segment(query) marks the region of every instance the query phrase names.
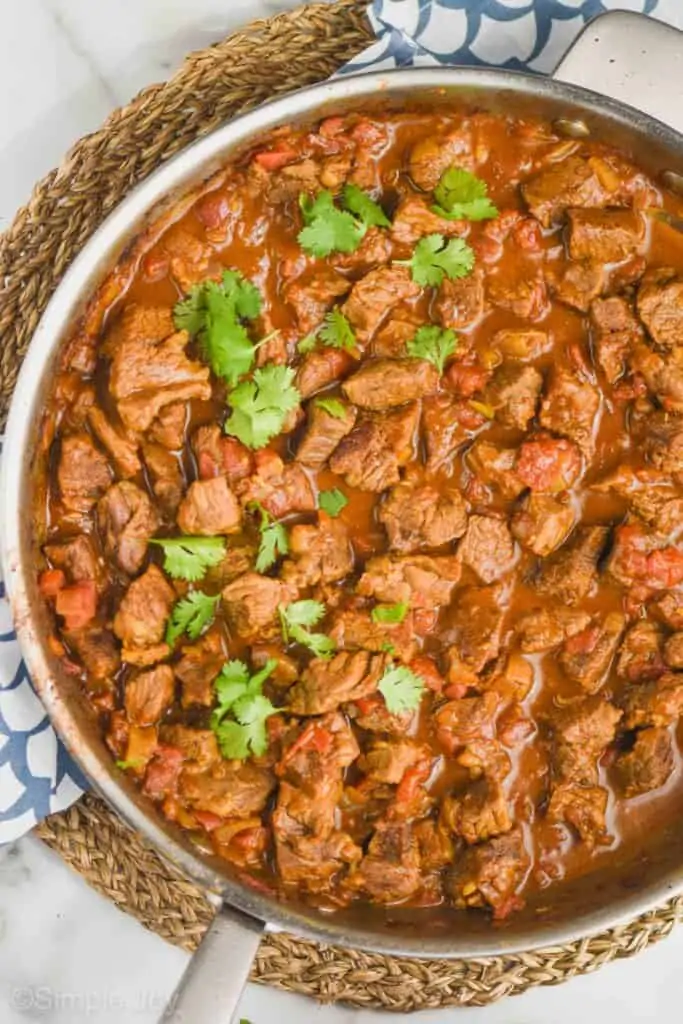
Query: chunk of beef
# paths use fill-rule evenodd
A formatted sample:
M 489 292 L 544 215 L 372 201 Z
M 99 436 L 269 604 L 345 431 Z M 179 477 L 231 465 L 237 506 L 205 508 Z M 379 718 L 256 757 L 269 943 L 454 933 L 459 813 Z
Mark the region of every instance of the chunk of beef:
M 485 842 L 469 847 L 456 863 L 455 867 L 446 880 L 445 887 L 455 906 L 461 908 L 492 907 L 494 918 L 503 919 L 514 909 L 522 905 L 522 900 L 516 894 L 523 884 L 530 865 L 530 859 L 525 847 L 521 829 L 517 826 L 508 832 Z
M 171 335 L 174 330 L 172 310 L 169 306 L 146 306 L 135 303 L 128 303 L 108 330 L 102 348 L 103 353 L 110 357 L 122 345 L 126 346 L 138 343 L 160 342 Z
M 579 526 L 568 542 L 544 562 L 540 573 L 535 582 L 535 587 L 540 593 L 555 597 L 561 602 L 570 605 L 576 605 L 590 593 L 597 579 L 597 566 L 609 536 L 609 528 L 600 526 Z
M 355 360 L 347 351 L 336 348 L 320 348 L 306 355 L 297 369 L 294 383 L 302 399 L 306 399 L 341 379 L 355 364 Z
M 342 389 L 350 401 L 361 408 L 377 411 L 404 404 L 434 392 L 438 388 L 439 375 L 435 366 L 430 362 L 420 359 L 407 358 L 403 359 L 378 359 L 365 361 L 357 371 L 343 383 Z
M 660 626 L 648 620 L 642 620 L 633 624 L 626 633 L 622 642 L 616 669 L 619 676 L 633 683 L 655 679 L 664 673 L 666 667 L 663 657 L 664 634 Z
M 475 145 L 470 122 L 466 120 L 455 129 L 437 134 L 431 134 L 417 141 L 413 146 L 409 154 L 408 171 L 413 181 L 420 189 L 430 192 L 436 188 L 443 173 L 451 166 L 461 167 L 467 170 L 473 170 Z
M 535 321 L 543 318 L 549 310 L 549 304 L 546 283 L 541 270 L 532 265 L 516 263 L 504 266 L 498 265 L 488 276 L 488 297 L 493 305 L 509 312 L 521 319 Z
M 149 670 L 141 672 L 126 681 L 124 695 L 124 704 L 129 721 L 137 725 L 144 726 L 155 725 L 172 704 L 174 697 L 174 677 L 172 668 L 167 665 L 159 665 Z
M 525 430 L 535 415 L 538 401 L 543 385 L 543 377 L 535 367 L 516 364 L 503 363 L 495 372 L 485 391 L 485 400 L 495 411 L 496 419 L 505 426 Z
M 388 711 L 384 698 L 379 694 L 363 698 L 347 708 L 347 712 L 356 724 L 361 728 L 369 732 L 387 734 L 393 736 L 405 736 L 412 728 L 416 715 L 412 710 L 394 714 Z
M 547 811 L 548 818 L 552 821 L 565 822 L 573 827 L 586 845 L 592 847 L 597 843 L 608 841 L 605 817 L 608 797 L 608 790 L 596 785 L 582 785 L 571 782 L 557 784 L 553 789 Z
M 542 557 L 546 557 L 562 545 L 574 527 L 576 520 L 576 513 L 572 505 L 548 494 L 533 492 L 523 500 L 522 504 L 515 512 L 511 521 L 511 533 L 525 548 Z
M 671 591 L 660 596 L 655 599 L 650 607 L 653 614 L 666 625 L 670 628 L 677 631 L 683 630 L 683 592 Z
M 683 280 L 673 268 L 663 267 L 650 270 L 642 279 L 637 296 L 637 307 L 638 313 L 653 340 L 663 349 L 672 349 L 683 345 Z
M 238 502 L 223 475 L 206 480 L 193 481 L 178 509 L 177 518 L 178 525 L 183 532 L 192 535 L 214 536 L 218 534 L 228 534 L 237 531 L 241 524 L 242 513 Z
M 131 482 L 124 479 L 110 488 L 100 500 L 97 507 L 98 523 L 106 552 L 126 574 L 133 575 L 139 571 L 146 557 L 149 541 L 160 525 L 160 518 L 146 492 Z
M 630 509 L 661 533 L 669 533 L 682 521 L 683 511 L 683 500 L 680 492 L 669 475 L 651 467 L 635 467 L 628 464 L 619 466 L 605 477 L 593 484 L 591 489 L 601 492 L 611 491 L 628 501 Z
M 624 710 L 623 726 L 628 729 L 634 729 L 652 727 L 666 727 L 677 721 L 683 712 L 683 675 L 671 672 L 667 672 L 655 680 L 637 683 L 626 690 L 622 699 Z
M 357 609 L 346 609 L 334 613 L 329 635 L 339 649 L 354 650 L 360 649 L 377 653 L 385 652 L 389 647 L 397 659 L 407 663 L 412 660 L 416 652 L 416 641 L 413 633 L 412 616 L 408 614 L 400 624 L 374 622 L 369 612 Z
M 494 780 L 502 781 L 510 773 L 512 766 L 510 758 L 499 741 L 494 739 L 482 739 L 469 742 L 456 757 L 457 764 L 466 770 L 473 781 L 484 777 Z
M 615 579 L 627 586 L 638 584 L 654 589 L 668 589 L 683 584 L 683 551 L 677 546 L 668 544 L 665 536 L 655 534 L 639 523 L 627 524 L 618 527 L 615 531 L 614 543 L 608 563 L 608 570 Z
M 574 442 L 561 438 L 555 438 L 543 431 L 530 437 L 520 446 L 514 466 L 516 477 L 523 486 L 528 486 L 534 491 L 555 493 L 571 488 L 581 475 L 583 466 L 581 451 Z
M 560 162 L 541 171 L 523 183 L 521 187 L 523 197 L 532 214 L 537 218 L 544 227 L 550 227 L 559 221 L 568 207 L 594 208 L 605 207 L 611 198 L 603 186 L 590 161 L 583 157 L 570 155 Z
M 180 400 L 164 405 L 152 422 L 146 434 L 152 442 L 161 445 L 169 450 L 178 450 L 182 448 L 185 440 L 185 432 L 188 416 L 188 402 Z
M 222 758 L 219 749 L 215 733 L 210 729 L 196 728 L 180 724 L 163 724 L 159 730 L 162 743 L 179 750 L 186 765 L 194 771 L 201 770 L 222 762 Z
M 184 769 L 181 773 L 179 783 L 179 797 L 192 810 L 214 814 L 222 818 L 250 818 L 263 812 L 269 797 L 275 786 L 275 779 L 271 771 L 247 762 L 222 761 L 201 771 Z
M 541 425 L 553 432 L 564 435 L 574 441 L 584 452 L 591 453 L 594 448 L 594 436 L 600 408 L 600 390 L 594 385 L 563 369 L 557 369 L 552 375 L 542 403 L 539 417 Z
M 377 266 L 388 263 L 392 256 L 393 250 L 392 240 L 387 232 L 378 227 L 372 227 L 366 232 L 357 249 L 350 253 L 337 253 L 332 256 L 331 261 L 336 268 L 349 272 L 355 276 L 365 275 Z M 347 291 L 351 286 L 351 282 L 347 281 Z
M 199 705 L 211 708 L 214 700 L 213 684 L 226 659 L 220 635 L 217 631 L 210 631 L 196 643 L 183 646 L 180 658 L 174 667 L 175 673 L 181 684 L 181 702 L 184 709 Z
M 469 518 L 466 532 L 458 549 L 458 554 L 464 564 L 472 568 L 484 583 L 491 583 L 510 571 L 516 559 L 514 544 L 510 531 L 505 521 L 491 516 L 474 515 Z
M 532 663 L 515 651 L 505 658 L 503 664 L 496 665 L 492 673 L 484 679 L 480 680 L 479 684 L 482 689 L 496 693 L 504 703 L 508 705 L 521 703 L 527 697 L 533 686 L 534 680 L 534 669 Z
M 142 444 L 142 452 L 145 464 L 154 493 L 163 512 L 174 518 L 185 488 L 185 482 L 180 462 L 177 456 L 162 445 L 150 442 Z
M 642 376 L 648 389 L 659 401 L 666 410 L 673 413 L 683 413 L 683 363 L 678 360 L 679 349 L 663 354 L 654 351 L 645 344 L 634 346 L 631 361 L 631 367 L 634 372 Z
M 523 361 L 536 359 L 548 350 L 551 340 L 547 332 L 541 330 L 521 328 L 507 328 L 497 331 L 493 338 L 493 345 L 505 357 L 516 359 Z
M 414 832 L 418 842 L 422 869 L 427 872 L 439 872 L 443 868 L 453 863 L 455 852 L 453 840 L 447 832 L 439 823 L 429 819 L 415 823 Z
M 601 293 L 605 285 L 605 273 L 602 266 L 588 262 L 570 262 L 550 263 L 546 270 L 546 279 L 551 292 L 555 297 L 565 304 L 582 312 L 587 312 L 593 302 Z
M 411 740 L 405 739 L 394 741 L 375 739 L 358 761 L 358 767 L 367 777 L 375 782 L 396 785 L 401 782 L 407 770 L 421 764 L 431 765 L 433 757 L 429 747 Z
M 296 599 L 297 591 L 289 584 L 249 571 L 228 584 L 223 590 L 222 594 L 224 609 L 229 624 L 237 636 L 246 641 L 252 641 L 276 635 L 279 630 L 278 609 L 280 605 L 285 605 Z
M 257 554 L 257 547 L 252 543 L 238 543 L 236 538 L 235 543 L 230 543 L 222 560 L 215 566 L 207 570 L 204 581 L 213 588 L 221 589 L 229 583 L 248 572 L 254 567 Z
M 508 805 L 501 786 L 496 780 L 481 779 L 462 793 L 454 796 L 447 796 L 442 805 L 441 818 L 451 832 L 465 840 L 468 845 L 486 841 L 509 831 L 513 824 Z
M 414 338 L 417 330 L 421 325 L 421 320 L 409 311 L 396 310 L 392 316 L 386 320 L 384 324 L 375 334 L 372 341 L 371 351 L 374 357 L 387 357 L 392 358 L 404 356 L 408 353 L 406 347 L 408 342 Z
M 69 646 L 76 654 L 86 669 L 88 676 L 86 684 L 89 688 L 100 689 L 103 683 L 107 689 L 114 689 L 115 677 L 120 667 L 120 657 L 118 647 L 110 630 L 95 626 L 86 626 L 64 632 L 64 638 Z
M 351 282 L 340 273 L 324 263 L 318 263 L 293 280 L 284 288 L 283 297 L 286 302 L 293 306 L 296 314 L 298 328 L 304 336 L 311 333 L 321 325 L 325 315 L 332 307 L 336 299 L 346 294 L 351 289 Z
M 88 422 L 94 434 L 109 454 L 118 476 L 125 478 L 133 477 L 140 471 L 141 465 L 138 455 L 138 444 L 125 437 L 122 433 L 113 426 L 99 407 L 93 404 L 88 411 Z
M 498 489 L 504 498 L 512 500 L 519 496 L 527 485 L 517 475 L 515 469 L 517 458 L 517 453 L 515 449 L 505 447 L 482 439 L 476 441 L 467 454 L 467 460 L 477 479 Z
M 225 474 L 231 487 L 254 472 L 254 454 L 236 438 L 226 437 L 216 423 L 201 426 L 193 433 L 191 443 L 197 466 L 199 479 L 204 480 Z
M 286 463 L 274 452 L 266 449 L 256 453 L 256 474 L 238 483 L 237 490 L 241 503 L 245 506 L 255 501 L 271 515 L 278 519 L 295 512 L 310 512 L 315 510 L 316 506 L 315 496 L 309 479 L 302 467 L 296 463 Z
M 455 605 L 449 619 L 449 629 L 444 635 L 444 641 L 454 645 L 449 652 L 449 681 L 456 685 L 461 679 L 462 668 L 477 673 L 498 656 L 501 647 L 503 623 L 505 615 L 502 605 L 503 590 L 500 584 L 486 587 L 468 587 L 457 592 Z
M 389 604 L 400 603 L 410 604 L 414 607 L 435 608 L 449 603 L 453 590 L 461 575 L 461 562 L 457 556 L 445 556 L 435 557 L 420 555 L 411 555 L 399 558 L 385 555 L 368 560 L 357 587 L 358 593 Z
M 162 238 L 160 245 L 161 250 L 168 261 L 168 269 L 171 276 L 184 292 L 206 275 L 213 250 L 207 242 L 197 237 L 183 227 L 176 224 L 171 227 Z
M 683 418 L 675 417 L 660 411 L 649 418 L 647 436 L 645 444 L 646 454 L 653 465 L 664 472 L 678 475 L 683 474 Z
M 262 643 L 252 646 L 251 653 L 252 665 L 256 668 L 264 668 L 269 660 L 275 663 L 268 678 L 271 684 L 284 690 L 288 689 L 299 679 L 300 667 L 296 659 L 284 653 L 281 646 L 277 643 Z
M 423 428 L 427 457 L 427 465 L 429 469 L 437 469 L 446 465 L 458 450 L 470 440 L 473 432 L 468 427 L 471 423 L 471 407 L 460 399 L 448 394 L 438 394 L 423 400 Z
M 74 538 L 62 543 L 50 544 L 45 546 L 44 551 L 52 566 L 65 572 L 69 582 L 76 583 L 86 580 L 94 581 L 99 592 L 107 585 L 107 572 L 104 560 L 99 553 L 94 540 L 90 535 L 80 534 Z
M 352 571 L 354 564 L 353 553 L 347 528 L 343 521 L 320 513 L 318 525 L 294 525 L 289 536 L 289 545 L 291 558 L 284 562 L 281 575 L 282 579 L 300 588 L 312 586 L 321 582 L 328 583 L 342 579 Z
M 113 623 L 114 632 L 123 643 L 124 649 L 123 654 L 124 660 L 129 660 L 128 649 L 161 647 L 165 651 L 155 660 L 160 660 L 168 651 L 168 646 L 162 643 L 167 620 L 176 599 L 176 594 L 157 565 L 150 565 L 143 575 L 132 581 L 121 601 Z
M 413 457 L 415 434 L 419 418 L 419 408 L 416 403 L 388 413 L 368 414 L 360 417 L 353 430 L 340 443 L 330 459 L 330 467 L 333 472 L 344 476 L 349 486 L 365 490 L 379 492 L 397 483 L 400 479 L 399 468 L 406 465 Z
M 168 404 L 191 399 L 209 399 L 211 395 L 208 367 L 198 362 L 189 360 L 184 351 L 189 339 L 187 331 L 180 331 L 161 341 L 122 340 L 113 353 L 110 371 L 110 390 L 117 403 L 118 412 L 125 427 L 133 432 L 142 432 L 148 429 L 163 408 Z
M 288 694 L 288 710 L 297 715 L 317 715 L 336 710 L 341 704 L 356 700 L 375 692 L 387 662 L 386 655 L 370 655 L 365 651 L 346 652 L 342 651 L 330 659 L 314 658 Z
M 495 720 L 500 704 L 498 695 L 492 692 L 487 692 L 480 696 L 465 697 L 450 701 L 440 707 L 434 716 L 434 723 L 438 742 L 447 754 L 452 755 L 460 748 L 479 741 L 492 739 L 495 734 Z
M 378 517 L 386 528 L 391 548 L 400 552 L 407 553 L 421 549 L 440 547 L 463 535 L 467 527 L 467 517 L 465 503 L 459 491 L 452 486 L 439 488 L 426 480 L 416 479 L 403 481 L 394 488 L 379 510 Z
M 633 747 L 627 752 L 620 755 L 615 764 L 615 771 L 624 796 L 629 798 L 658 789 L 668 781 L 674 769 L 674 752 L 671 734 L 669 728 L 647 728 L 637 733 Z
M 465 277 L 453 279 L 445 277 L 439 287 L 434 307 L 437 316 L 443 327 L 455 330 L 464 330 L 473 326 L 483 317 L 485 309 L 485 291 L 483 270 L 476 268 Z
M 620 262 L 635 254 L 644 238 L 645 232 L 645 225 L 641 214 L 631 209 L 579 209 L 567 209 L 569 255 L 574 260 L 588 260 L 594 263 L 613 263 Z
M 606 615 L 603 620 L 587 627 L 566 640 L 557 659 L 569 678 L 580 685 L 589 693 L 595 693 L 600 687 L 609 669 L 624 631 L 626 619 L 621 612 L 611 612 Z
M 374 269 L 354 284 L 346 301 L 342 307 L 342 311 L 349 321 L 361 341 L 369 339 L 389 311 L 399 303 L 417 296 L 420 292 L 420 287 L 413 280 L 408 267 L 393 265 Z
M 107 459 L 94 444 L 87 433 L 68 434 L 62 438 L 57 473 L 57 479 L 62 503 L 67 511 L 82 514 L 88 512 L 111 483 L 112 473 Z
M 357 415 L 356 409 L 346 403 L 341 403 L 343 415 L 333 414 L 313 400 L 308 410 L 306 431 L 297 449 L 296 460 L 313 469 L 321 468 L 334 451 L 341 440 L 349 434 L 355 424 Z
M 368 851 L 346 882 L 348 888 L 361 892 L 375 903 L 390 904 L 399 903 L 415 895 L 422 883 L 419 850 L 412 823 L 388 821 L 379 823 L 368 846 Z
M 587 697 L 553 713 L 552 723 L 554 735 L 553 766 L 557 777 L 561 781 L 573 782 L 581 785 L 592 786 L 597 782 L 597 763 L 607 747 L 614 739 L 616 728 L 622 716 L 622 712 L 612 704 L 596 695 Z
M 410 194 L 402 199 L 394 212 L 391 229 L 392 239 L 401 246 L 413 248 L 420 238 L 426 235 L 437 233 L 445 237 L 456 236 L 463 233 L 463 227 L 461 222 L 447 219 L 440 216 L 431 209 L 426 200 L 416 194 Z
M 683 669 L 683 632 L 678 632 L 669 637 L 664 646 L 664 660 L 669 667 L 676 669 Z
M 590 317 L 598 363 L 602 369 L 609 383 L 615 383 L 625 372 L 628 357 L 634 346 L 642 340 L 642 330 L 628 301 L 623 296 L 611 296 L 606 298 L 595 299 L 590 305 Z
M 557 647 L 567 639 L 581 633 L 590 624 L 590 617 L 586 612 L 560 606 L 552 608 L 546 606 L 526 612 L 516 621 L 515 628 L 522 651 L 529 653 L 545 652 Z

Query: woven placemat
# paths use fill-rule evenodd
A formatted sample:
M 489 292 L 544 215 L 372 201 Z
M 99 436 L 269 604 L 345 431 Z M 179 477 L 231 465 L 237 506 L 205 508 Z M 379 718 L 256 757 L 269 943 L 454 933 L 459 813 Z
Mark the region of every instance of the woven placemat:
M 43 179 L 0 242 L 0 427 L 4 424 L 18 366 L 44 307 L 69 263 L 104 217 L 131 188 L 168 157 L 234 115 L 275 95 L 326 78 L 367 43 L 372 36 L 364 14 L 365 0 L 339 0 L 334 5 L 314 4 L 252 25 L 211 48 L 190 56 L 170 82 L 145 89 L 131 104 L 113 113 L 100 130 L 78 142 L 58 168 Z M 404 1011 L 459 1005 L 483 1005 L 538 985 L 556 984 L 615 959 L 627 957 L 666 936 L 683 914 L 683 897 L 631 923 L 583 941 L 522 955 L 463 961 L 409 960 L 326 947 L 281 934 L 264 938 L 252 972 L 253 980 L 327 1001 L 343 1001 L 358 1006 Z M 97 890 L 166 940 L 188 949 L 195 948 L 215 911 L 201 891 L 166 865 L 99 799 L 89 794 L 66 812 L 54 815 L 36 829 L 38 835 Z

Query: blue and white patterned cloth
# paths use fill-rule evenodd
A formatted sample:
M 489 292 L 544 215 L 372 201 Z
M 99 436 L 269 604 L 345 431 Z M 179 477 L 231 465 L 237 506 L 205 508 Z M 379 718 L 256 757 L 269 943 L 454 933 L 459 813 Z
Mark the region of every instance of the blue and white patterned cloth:
M 550 73 L 588 20 L 609 10 L 623 9 L 650 14 L 683 29 L 683 0 L 375 0 L 368 9 L 377 40 L 344 67 L 342 74 L 386 68 L 436 64 L 475 64 Z M 0 844 L 18 838 L 47 815 L 67 807 L 79 797 L 86 782 L 57 739 L 34 692 L 21 659 L 0 578 Z

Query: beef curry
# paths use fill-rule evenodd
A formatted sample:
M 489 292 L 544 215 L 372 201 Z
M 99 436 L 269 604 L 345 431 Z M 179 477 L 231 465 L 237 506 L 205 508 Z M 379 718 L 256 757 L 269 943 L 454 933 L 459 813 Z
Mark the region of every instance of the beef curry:
M 624 155 L 594 141 L 566 139 L 548 124 L 454 109 L 379 115 L 358 113 L 276 131 L 166 213 L 106 281 L 64 352 L 43 428 L 45 462 L 34 513 L 45 525 L 38 584 L 54 616 L 53 652 L 81 683 L 116 761 L 164 814 L 256 887 L 332 909 L 352 903 L 484 909 L 500 920 L 540 890 L 589 872 L 677 814 L 683 803 L 677 733 L 683 695 L 683 240 L 669 222 L 681 206 Z

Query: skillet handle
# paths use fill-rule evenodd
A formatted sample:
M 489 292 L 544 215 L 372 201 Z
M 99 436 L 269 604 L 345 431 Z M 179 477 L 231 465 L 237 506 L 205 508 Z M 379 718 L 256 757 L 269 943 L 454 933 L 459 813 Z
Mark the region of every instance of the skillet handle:
M 661 121 L 673 129 L 683 133 L 683 106 L 678 85 L 683 79 L 683 32 L 645 15 L 616 10 L 599 16 L 587 25 L 555 69 L 553 78 L 587 88 L 629 105 Z
M 224 905 L 216 915 L 178 984 L 161 1019 L 159 1024 L 229 1024 L 237 1007 L 263 934 L 264 925 L 259 921 Z

